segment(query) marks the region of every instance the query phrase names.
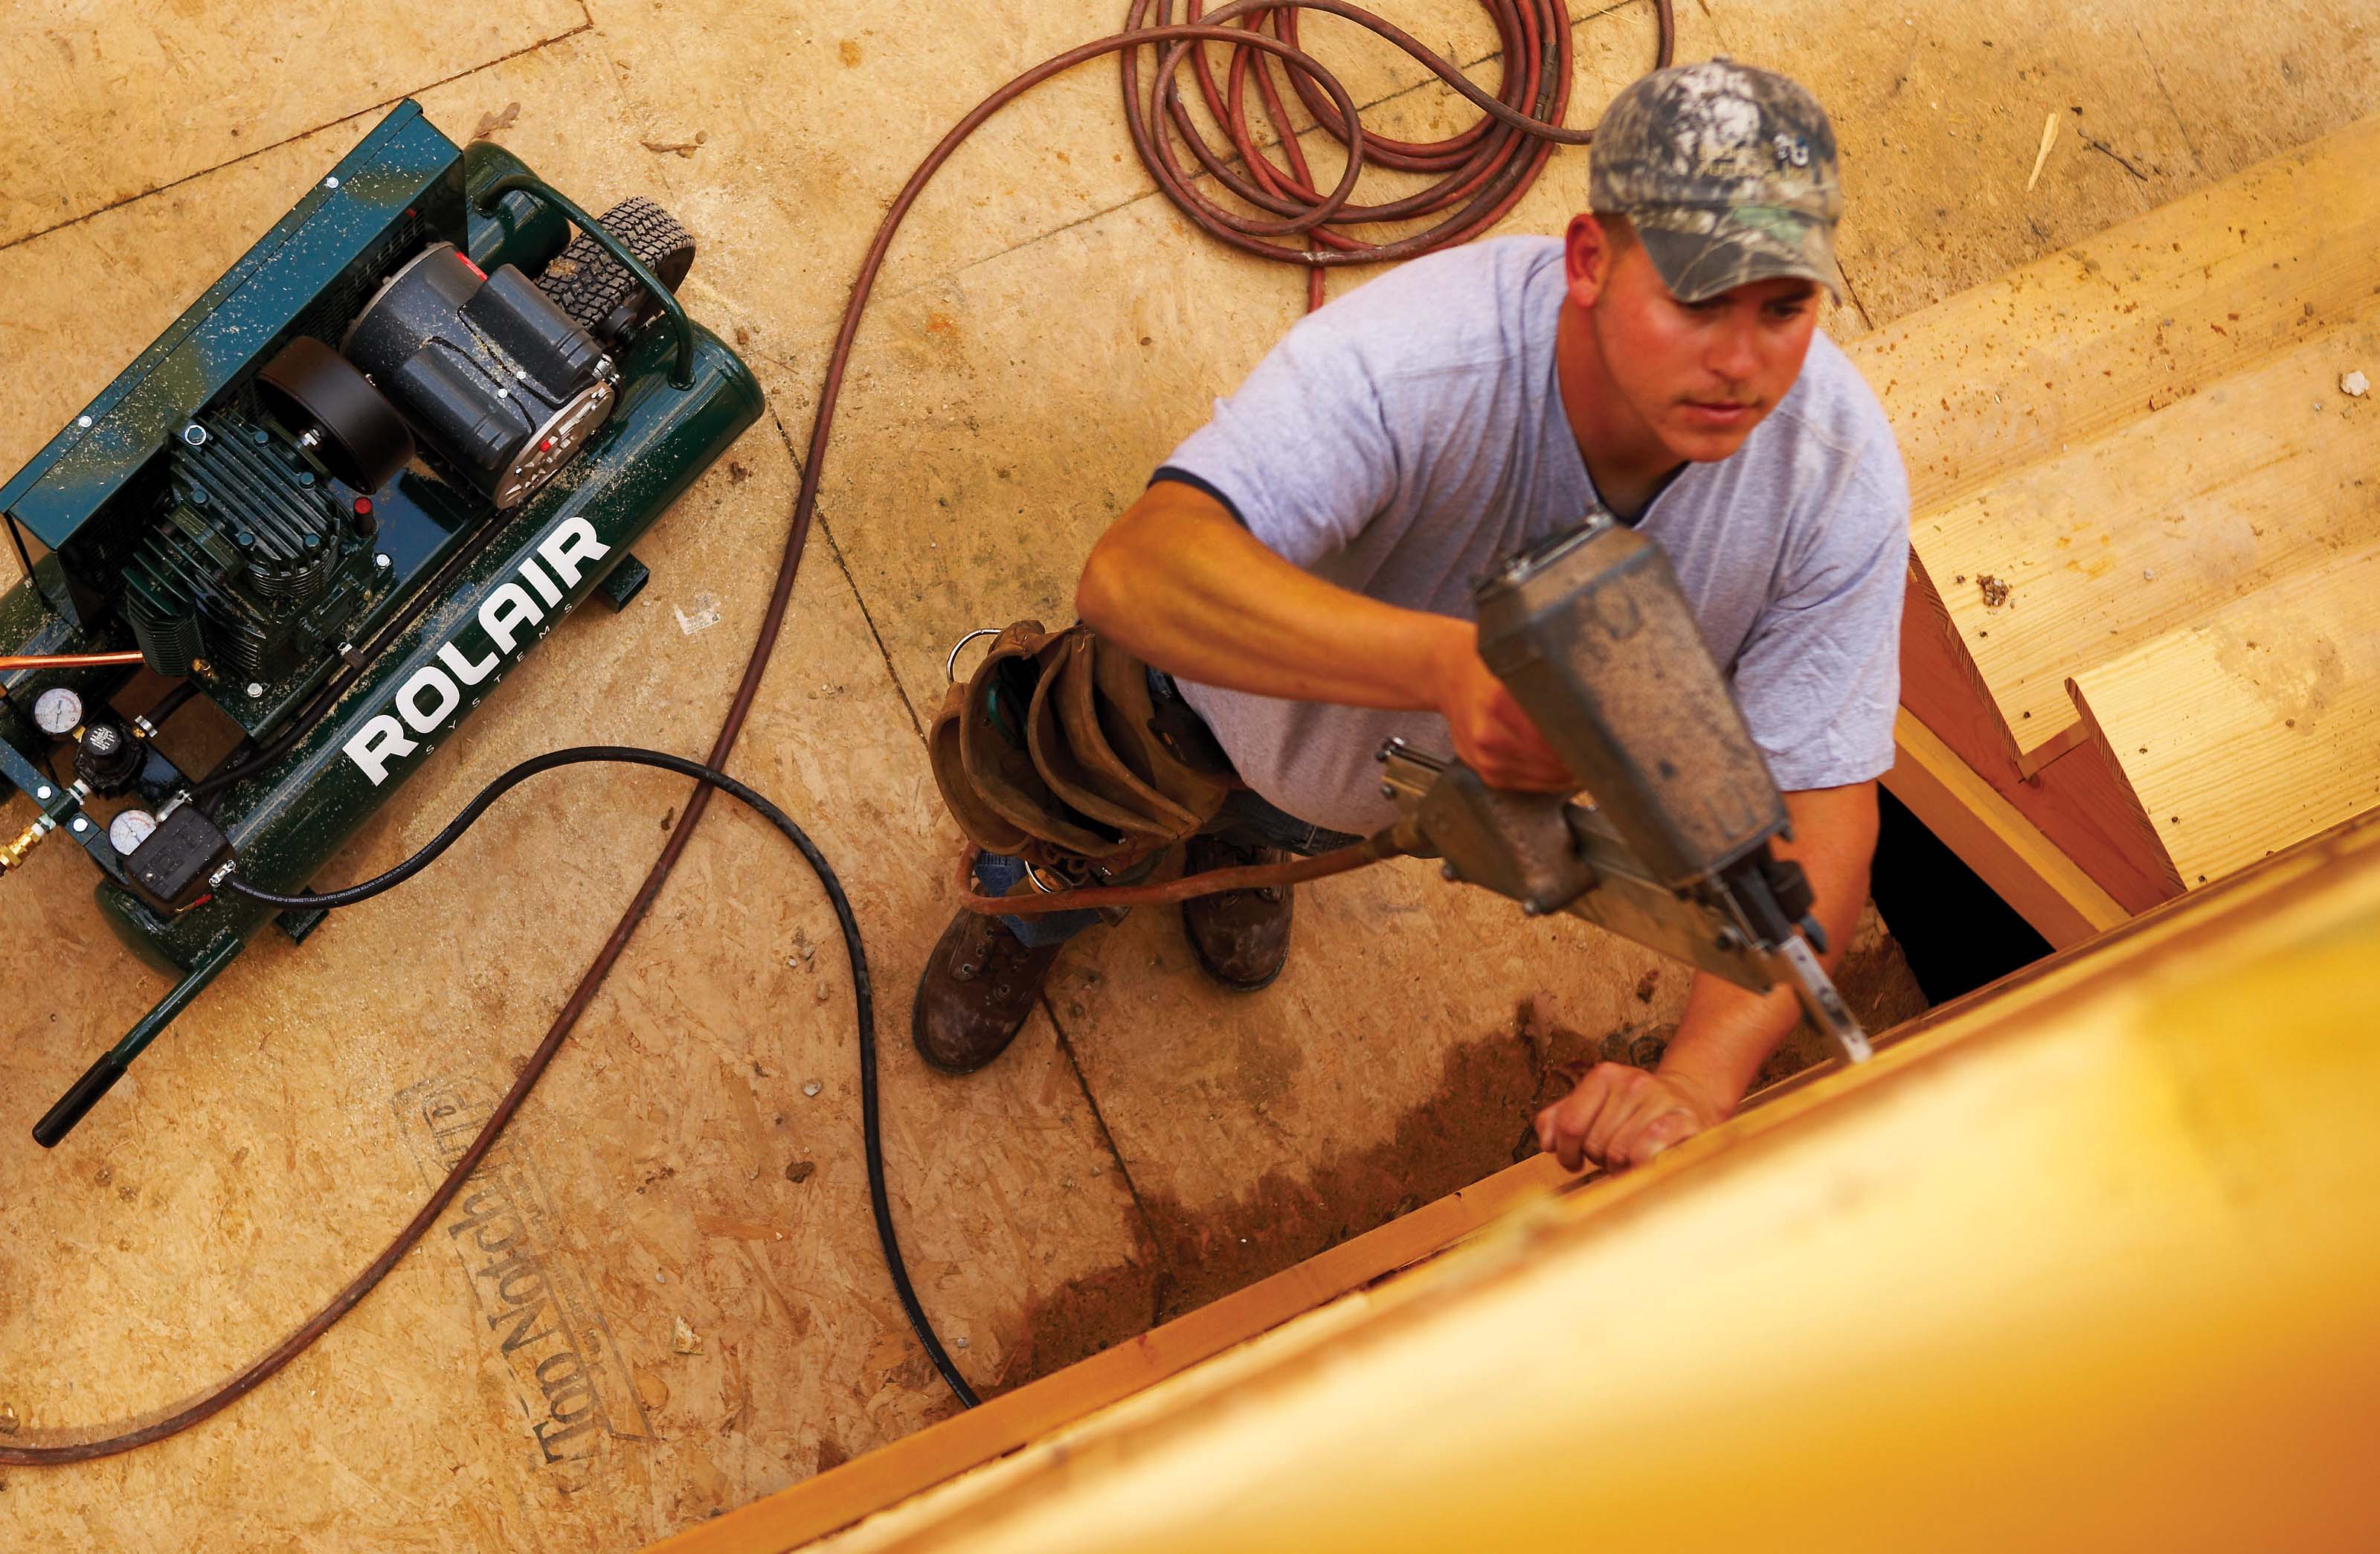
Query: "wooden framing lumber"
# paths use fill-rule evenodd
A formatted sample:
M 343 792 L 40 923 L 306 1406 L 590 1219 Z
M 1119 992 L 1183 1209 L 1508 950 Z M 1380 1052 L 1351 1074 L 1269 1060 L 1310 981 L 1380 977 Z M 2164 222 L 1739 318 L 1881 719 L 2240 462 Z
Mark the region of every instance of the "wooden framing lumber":
M 2138 913 L 2181 893 L 2181 880 L 2168 868 L 2137 806 L 2098 747 L 2078 747 L 2030 775 L 2021 771 L 2016 750 L 1925 576 L 1923 561 L 1912 555 L 1911 579 L 1904 607 L 1900 662 L 1902 711 L 1921 725 L 2128 913 Z M 1989 854 L 1970 855 L 1952 840 L 1953 850 L 1988 881 L 1998 865 Z M 1976 827 L 1949 819 L 1955 832 L 1973 839 Z
M 2338 817 L 2338 804 L 2245 793 L 2250 769 L 2290 778 L 2215 742 L 2191 741 L 2192 787 L 2207 832 L 2236 831 L 2231 845 L 2200 853 L 2168 845 L 2175 806 L 2154 797 L 2172 778 L 2131 770 L 2142 753 L 2178 746 L 2157 722 L 2187 709 L 2153 694 L 2128 704 L 2126 735 L 2101 739 L 2079 703 L 2101 679 L 2128 684 L 2134 654 L 2172 662 L 2174 635 L 2380 538 L 2380 439 L 2365 422 L 2380 409 L 2339 392 L 2338 380 L 2380 354 L 2380 118 L 2374 117 L 1862 338 L 1850 346 L 1892 418 L 1912 478 L 1912 551 L 1902 650 L 1903 708 L 2124 909 L 2137 912 Z M 2276 682 L 2311 681 L 2322 665 L 2306 657 L 2266 676 Z M 2237 757 L 2241 782 L 2223 783 Z
M 2125 909 L 1928 729 L 1904 709 L 1896 726 L 1896 765 L 1884 778 L 1885 785 L 2056 949 L 2078 943 L 2125 920 Z
M 2380 413 L 2337 390 L 2339 376 L 2359 361 L 2380 367 L 2380 293 L 2350 322 L 2244 370 L 2177 405 L 2033 465 L 1924 517 L 1918 542 L 1957 630 L 2018 747 L 2030 753 L 2076 722 L 2066 680 L 2191 624 L 2230 601 L 2367 542 L 2380 528 Z M 1999 603 L 1987 605 L 1978 579 L 1989 576 Z
M 2380 543 L 2242 597 L 2070 682 L 2070 695 L 2107 759 L 2119 763 L 2166 857 L 2184 883 L 2194 888 L 2380 803 Z

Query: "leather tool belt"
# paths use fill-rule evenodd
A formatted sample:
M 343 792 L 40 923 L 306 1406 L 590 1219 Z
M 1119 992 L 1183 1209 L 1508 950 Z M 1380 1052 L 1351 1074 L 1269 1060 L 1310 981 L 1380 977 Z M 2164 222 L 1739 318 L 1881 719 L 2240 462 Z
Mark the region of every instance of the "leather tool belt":
M 930 766 L 945 804 L 967 837 L 987 852 L 1018 856 L 1072 880 L 1124 876 L 1192 834 L 1213 817 L 1236 782 L 1226 764 L 1208 759 L 1170 732 L 1151 691 L 1147 662 L 1080 625 L 1051 633 L 1038 620 L 1024 620 L 991 634 L 995 639 L 982 662 L 964 684 L 953 678 L 929 732 Z

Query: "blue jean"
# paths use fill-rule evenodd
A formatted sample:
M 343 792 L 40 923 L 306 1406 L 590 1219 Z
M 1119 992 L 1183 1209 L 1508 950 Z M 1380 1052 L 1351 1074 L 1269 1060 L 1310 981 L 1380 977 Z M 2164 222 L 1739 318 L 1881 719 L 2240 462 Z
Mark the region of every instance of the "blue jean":
M 1233 790 L 1213 819 L 1198 833 L 1240 847 L 1273 847 L 1306 856 L 1356 844 L 1363 838 L 1325 829 L 1291 816 L 1247 789 Z M 1087 909 L 1026 917 L 1008 916 L 1001 919 L 1028 949 L 1062 943 L 1102 920 L 1099 912 Z M 1024 864 L 1016 857 L 986 853 L 978 857 L 974 871 L 978 889 L 989 894 L 1003 894 L 1025 879 Z

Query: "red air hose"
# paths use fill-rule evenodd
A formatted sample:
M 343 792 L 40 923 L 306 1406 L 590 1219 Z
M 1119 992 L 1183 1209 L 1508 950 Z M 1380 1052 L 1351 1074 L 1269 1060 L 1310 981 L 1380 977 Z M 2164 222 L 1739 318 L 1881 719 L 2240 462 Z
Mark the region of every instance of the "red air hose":
M 1393 261 L 1474 236 L 1501 215 L 1528 186 L 1553 144 L 1585 144 L 1593 132 L 1560 127 L 1569 84 L 1570 20 L 1565 0 L 1480 0 L 1506 42 L 1502 88 L 1492 95 L 1398 28 L 1344 0 L 1239 0 L 1201 16 L 1194 0 L 1185 23 L 1170 24 L 1171 0 L 1133 0 L 1125 31 L 1073 48 L 1020 75 L 983 100 L 932 149 L 887 210 L 854 283 L 828 364 L 771 602 L 706 765 L 722 769 L 744 727 L 781 633 L 808 533 L 839 393 L 864 309 L 892 239 L 918 195 L 956 148 L 992 114 L 1045 79 L 1102 55 L 1120 54 L 1134 138 L 1160 185 L 1200 229 L 1241 250 L 1310 267 L 1309 302 L 1318 301 L 1323 268 Z M 602 948 L 477 1136 L 395 1241 L 322 1308 L 234 1378 L 129 1429 L 111 1425 L 93 1437 L 0 1444 L 0 1465 L 54 1465 L 111 1455 L 168 1437 L 202 1421 L 262 1383 L 362 1300 L 448 1207 L 516 1112 L 607 977 L 679 860 L 714 792 L 702 783 L 689 795 L 680 821 Z M 1420 146 L 1366 136 L 1344 87 L 1295 42 L 1299 10 L 1323 11 L 1365 27 L 1400 48 L 1482 110 L 1483 120 L 1458 137 Z M 1346 148 L 1346 169 L 1330 192 L 1317 192 L 1270 73 L 1276 61 L 1303 103 Z M 1368 208 L 1349 203 L 1361 169 L 1370 162 L 1443 174 L 1423 193 Z M 1187 63 L 1210 107 L 1216 104 L 1247 177 L 1192 129 L 1174 83 Z M 1200 191 L 1173 157 L 1172 138 L 1184 135 L 1201 169 L 1266 214 L 1236 214 Z M 1410 237 L 1372 244 L 1336 228 L 1342 224 L 1417 218 L 1451 211 L 1438 225 Z M 1268 161 L 1245 116 L 1245 84 L 1253 73 L 1287 164 Z M 1144 47 L 1159 54 L 1151 113 L 1139 103 L 1136 60 Z M 1653 0 L 1659 25 L 1656 64 L 1668 64 L 1673 41 L 1672 0 Z M 1220 93 L 1203 43 L 1231 50 Z M 1257 30 L 1271 16 L 1275 31 Z

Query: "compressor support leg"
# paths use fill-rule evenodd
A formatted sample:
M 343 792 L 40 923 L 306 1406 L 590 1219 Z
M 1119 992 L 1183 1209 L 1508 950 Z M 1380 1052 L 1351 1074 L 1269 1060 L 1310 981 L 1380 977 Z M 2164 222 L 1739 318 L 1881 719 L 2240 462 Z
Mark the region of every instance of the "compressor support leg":
M 35 1141 L 46 1148 L 55 1147 L 125 1073 L 134 1060 L 245 948 L 245 940 L 229 934 L 194 967 L 116 1045 L 102 1055 L 31 1129 Z

